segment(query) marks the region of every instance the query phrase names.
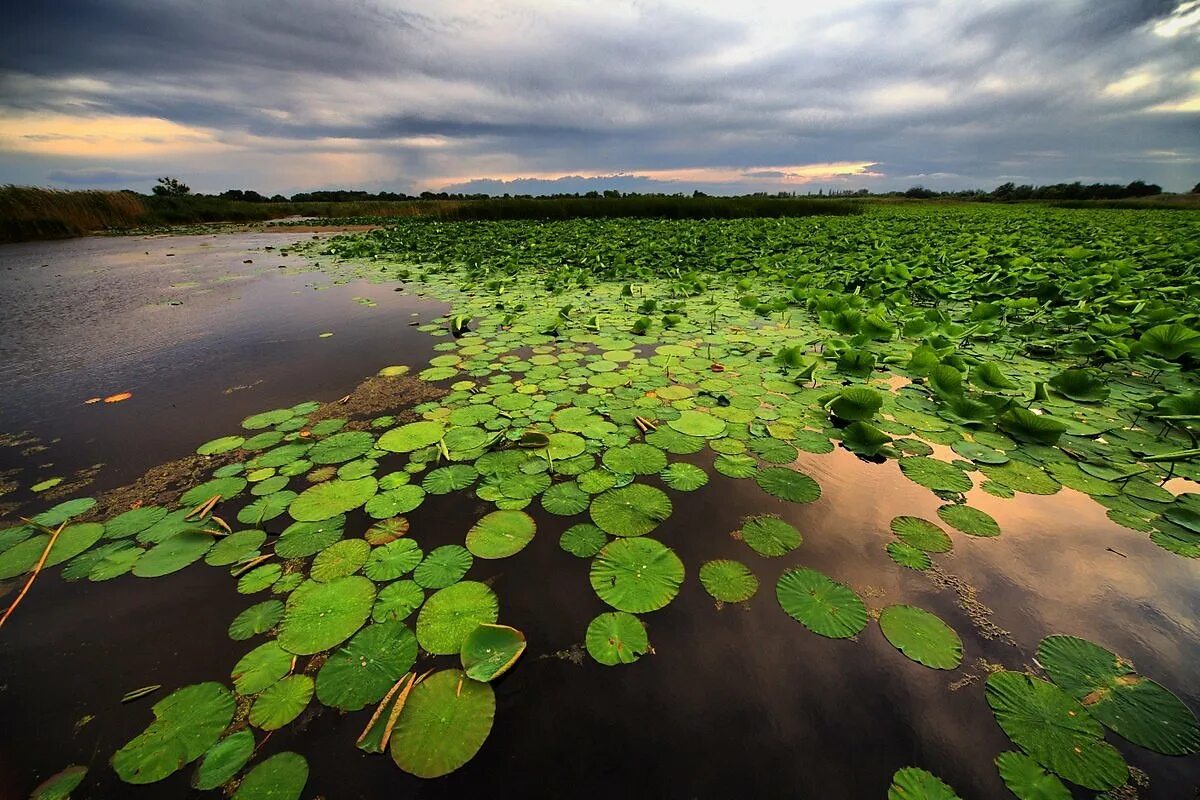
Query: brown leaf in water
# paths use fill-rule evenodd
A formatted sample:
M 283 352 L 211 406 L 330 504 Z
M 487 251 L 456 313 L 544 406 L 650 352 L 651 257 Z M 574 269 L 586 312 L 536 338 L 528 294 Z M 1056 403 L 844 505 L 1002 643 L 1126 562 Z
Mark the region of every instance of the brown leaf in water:
M 126 391 L 108 396 L 103 398 L 103 403 L 115 403 L 124 401 L 132 397 L 134 393 Z

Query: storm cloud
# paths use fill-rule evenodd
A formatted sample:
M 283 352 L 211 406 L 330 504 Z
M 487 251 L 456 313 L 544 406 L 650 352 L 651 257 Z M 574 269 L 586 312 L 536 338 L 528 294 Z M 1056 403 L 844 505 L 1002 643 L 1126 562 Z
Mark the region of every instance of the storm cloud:
M 147 188 L 150 175 L 176 174 L 201 191 L 248 187 L 269 193 L 336 187 L 530 192 L 602 189 L 733 192 L 828 188 L 989 187 L 1001 182 L 1128 181 L 1138 177 L 1181 191 L 1200 179 L 1200 0 L 1029 0 L 804 2 L 632 2 L 289 0 L 183 2 L 179 0 L 58 0 L 11 8 L 0 36 L 0 182 Z

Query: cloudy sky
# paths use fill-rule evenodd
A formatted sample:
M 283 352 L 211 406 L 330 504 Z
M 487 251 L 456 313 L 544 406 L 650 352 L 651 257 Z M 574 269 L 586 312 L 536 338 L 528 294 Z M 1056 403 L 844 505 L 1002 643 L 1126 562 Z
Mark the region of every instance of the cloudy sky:
M 1141 178 L 1183 191 L 1200 181 L 1200 0 L 735 0 L 47 0 L 9 5 L 0 28 L 0 183 L 147 189 L 156 175 L 177 175 L 201 192 L 243 187 L 283 194 L 319 188 L 527 192 L 605 188 L 724 192 L 830 188 L 991 187 L 1002 182 L 1121 181 Z

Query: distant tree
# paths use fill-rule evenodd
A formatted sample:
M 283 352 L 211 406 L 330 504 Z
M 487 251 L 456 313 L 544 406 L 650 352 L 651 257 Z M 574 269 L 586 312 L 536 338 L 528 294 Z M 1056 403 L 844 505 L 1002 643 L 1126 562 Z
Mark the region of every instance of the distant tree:
M 190 194 L 191 188 L 178 179 L 173 177 L 159 177 L 157 184 L 152 189 L 154 195 L 161 196 L 182 196 Z
M 622 194 L 617 190 L 608 189 L 603 191 L 603 196 L 606 198 L 619 198 Z
M 270 198 L 270 202 L 287 202 L 288 198 L 280 194 L 276 194 Z
M 919 199 L 927 199 L 937 196 L 937 192 L 931 190 L 919 185 L 910 188 L 904 192 L 904 197 Z
M 1190 193 L 1195 194 L 1200 194 L 1200 183 L 1198 183 L 1192 188 Z

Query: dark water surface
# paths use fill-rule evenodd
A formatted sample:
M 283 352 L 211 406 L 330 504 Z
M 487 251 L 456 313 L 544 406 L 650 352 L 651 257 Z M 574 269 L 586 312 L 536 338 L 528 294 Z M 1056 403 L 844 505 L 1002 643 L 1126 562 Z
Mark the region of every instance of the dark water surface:
M 558 548 L 558 535 L 575 521 L 532 509 L 539 535 L 522 553 L 498 562 L 476 560 L 468 578 L 493 581 L 504 621 L 526 632 L 530 650 L 497 685 L 496 724 L 479 754 L 459 772 L 430 782 L 402 774 L 386 756 L 366 756 L 352 746 L 371 712 L 344 714 L 312 704 L 316 717 L 273 734 L 259 755 L 291 748 L 305 755 L 313 769 L 304 798 L 616 797 L 651 798 L 884 798 L 894 770 L 911 764 L 934 771 L 966 798 L 1010 798 L 991 761 L 1011 746 L 984 701 L 980 659 L 1017 669 L 1031 663 L 1038 640 L 1054 632 L 1082 636 L 1116 650 L 1200 710 L 1200 564 L 1157 549 L 1146 537 L 1115 525 L 1089 497 L 1065 489 L 1056 496 L 1000 500 L 975 489 L 969 502 L 995 516 L 1004 533 L 994 540 L 953 534 L 955 550 L 934 560 L 976 591 L 1014 643 L 982 637 L 952 591 L 892 563 L 884 550 L 894 515 L 934 517 L 939 499 L 903 477 L 895 463 L 869 465 L 840 450 L 827 456 L 802 454 L 799 464 L 823 486 L 820 501 L 799 507 L 770 497 L 752 483 L 712 474 L 710 485 L 694 493 L 670 492 L 676 511 L 653 535 L 677 550 L 689 571 L 676 601 L 645 618 L 655 652 L 632 665 L 610 668 L 554 655 L 581 643 L 588 621 L 606 609 L 587 583 L 589 563 Z M 385 364 L 424 362 L 432 341 L 406 325 L 413 310 L 427 318 L 442 308 L 369 284 L 312 291 L 324 278 L 256 274 L 285 260 L 255 249 L 290 238 L 276 235 L 99 240 L 0 248 L 0 268 L 27 269 L 20 291 L 3 285 L 4 426 L 65 440 L 52 451 L 59 462 L 101 460 L 131 478 L 153 464 L 191 452 L 200 441 L 234 431 L 242 415 L 307 399 L 333 399 Z M 226 572 L 200 563 L 166 579 L 65 584 L 55 573 L 44 575 L 0 636 L 0 798 L 24 798 L 36 782 L 72 762 L 91 766 L 83 798 L 206 797 L 187 788 L 191 767 L 152 787 L 124 786 L 105 764 L 112 752 L 148 724 L 150 700 L 120 705 L 122 693 L 155 682 L 168 689 L 203 680 L 225 680 L 237 659 L 259 642 L 230 642 L 226 626 L 253 598 L 239 596 Z M 785 568 L 812 566 L 853 587 L 874 610 L 899 601 L 920 605 L 946 620 L 964 639 L 964 667 L 947 673 L 907 661 L 871 623 L 855 641 L 833 641 L 810 633 L 777 608 L 773 585 Z M 1152 781 L 1140 797 L 1173 800 L 1196 797 L 1200 760 L 1156 755 L 1108 736 Z M 409 519 L 423 549 L 459 542 L 486 504 L 432 495 Z M 805 542 L 784 559 L 763 559 L 729 536 L 747 514 L 778 513 L 802 530 Z M 762 585 L 751 602 L 716 609 L 695 576 L 701 562 L 732 557 L 749 564 Z M 102 264 L 124 283 L 109 312 L 92 314 L 62 281 Z M 163 252 L 188 253 L 185 274 L 209 290 L 186 289 L 183 307 L 147 306 L 163 295 Z M 58 305 L 75 324 L 74 335 L 23 330 Z M 86 397 L 127 388 L 135 398 L 112 406 L 80 406 Z M 30 264 L 43 259 L 64 276 L 51 286 Z M 980 679 L 953 691 L 950 685 L 972 671 Z M 374 309 L 350 301 L 362 294 L 380 302 Z M 260 381 L 250 389 L 224 394 L 223 388 Z M 349 531 L 367 526 L 352 514 Z

